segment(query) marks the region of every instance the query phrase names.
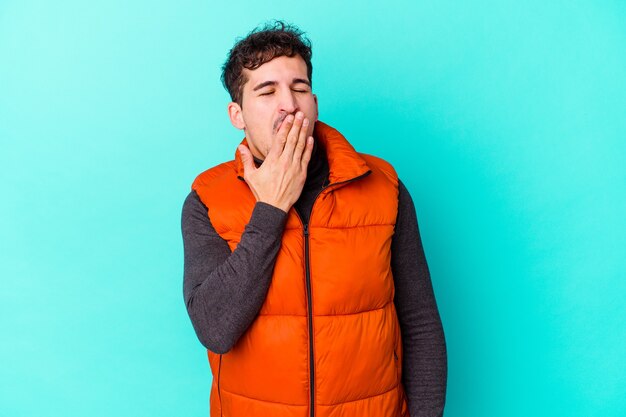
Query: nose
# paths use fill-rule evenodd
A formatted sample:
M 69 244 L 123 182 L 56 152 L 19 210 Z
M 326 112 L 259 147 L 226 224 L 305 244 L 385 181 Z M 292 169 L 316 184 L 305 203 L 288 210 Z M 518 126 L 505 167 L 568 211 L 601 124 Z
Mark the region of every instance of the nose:
M 295 114 L 299 109 L 298 104 L 296 98 L 294 94 L 290 89 L 285 89 L 282 93 L 280 97 L 279 105 L 279 109 L 280 113 L 289 114 Z

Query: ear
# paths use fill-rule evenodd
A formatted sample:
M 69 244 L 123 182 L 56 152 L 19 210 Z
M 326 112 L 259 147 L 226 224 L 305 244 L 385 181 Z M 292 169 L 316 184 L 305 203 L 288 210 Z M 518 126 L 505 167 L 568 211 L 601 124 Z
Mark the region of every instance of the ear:
M 238 103 L 234 102 L 230 102 L 227 108 L 230 120 L 232 125 L 236 128 L 240 130 L 245 129 L 245 123 L 243 119 L 242 110 Z

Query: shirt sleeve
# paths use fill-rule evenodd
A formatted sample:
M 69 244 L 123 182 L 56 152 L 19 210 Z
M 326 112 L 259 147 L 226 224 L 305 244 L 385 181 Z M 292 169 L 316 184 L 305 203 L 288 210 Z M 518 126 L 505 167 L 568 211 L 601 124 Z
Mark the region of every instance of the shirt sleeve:
M 410 415 L 414 417 L 442 417 L 445 401 L 447 378 L 447 358 L 445 337 L 433 290 L 429 271 L 422 244 L 414 205 L 411 196 L 403 183 L 399 180 L 399 205 L 395 231 L 392 240 L 392 271 L 396 290 L 394 300 L 401 329 L 403 353 L 402 380 L 407 397 Z
M 183 203 L 181 225 L 184 250 L 184 265 L 183 294 L 188 314 L 198 338 L 205 347 L 215 353 L 225 353 L 232 348 L 254 320 L 264 302 L 270 284 L 276 258 L 280 248 L 281 240 L 288 214 L 281 209 L 263 202 L 256 203 L 248 223 L 235 250 L 231 252 L 229 245 L 215 230 L 210 221 L 207 208 L 202 202 L 196 192 L 192 190 Z

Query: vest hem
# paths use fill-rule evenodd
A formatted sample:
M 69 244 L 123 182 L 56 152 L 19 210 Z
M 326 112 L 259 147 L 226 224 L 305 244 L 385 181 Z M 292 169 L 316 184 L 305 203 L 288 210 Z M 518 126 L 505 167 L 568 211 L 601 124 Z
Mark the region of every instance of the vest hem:
M 368 399 L 380 396 L 387 394 L 392 391 L 397 390 L 400 386 L 399 382 L 391 388 L 381 393 L 376 394 L 369 396 L 357 399 L 336 403 L 326 404 L 316 403 L 317 406 L 328 407 L 351 403 L 360 401 L 364 401 Z M 232 392 L 221 388 L 221 392 L 230 395 L 241 397 L 254 401 L 265 402 L 289 406 L 304 407 L 308 407 L 308 404 L 293 404 L 270 400 L 254 398 L 249 396 Z

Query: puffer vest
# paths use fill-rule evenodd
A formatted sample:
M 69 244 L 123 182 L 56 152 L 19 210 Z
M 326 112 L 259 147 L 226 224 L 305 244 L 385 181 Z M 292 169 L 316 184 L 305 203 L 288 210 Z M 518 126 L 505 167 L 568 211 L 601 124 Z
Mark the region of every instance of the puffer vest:
M 308 224 L 303 223 L 294 206 L 289 210 L 268 293 L 258 315 L 232 349 L 223 355 L 207 351 L 213 379 L 210 395 L 210 416 L 218 417 L 409 417 L 407 402 L 402 383 L 402 348 L 400 328 L 393 300 L 395 291 L 391 267 L 391 242 L 396 220 L 398 201 L 398 177 L 393 167 L 383 159 L 357 152 L 341 133 L 323 122 L 316 121 L 313 134 L 325 150 L 329 165 L 329 181 L 318 194 L 312 206 Z M 234 159 L 211 168 L 197 176 L 192 186 L 206 206 L 213 227 L 234 252 L 257 201 L 244 179 L 244 168 L 238 149 Z M 240 143 L 248 145 L 245 137 Z

